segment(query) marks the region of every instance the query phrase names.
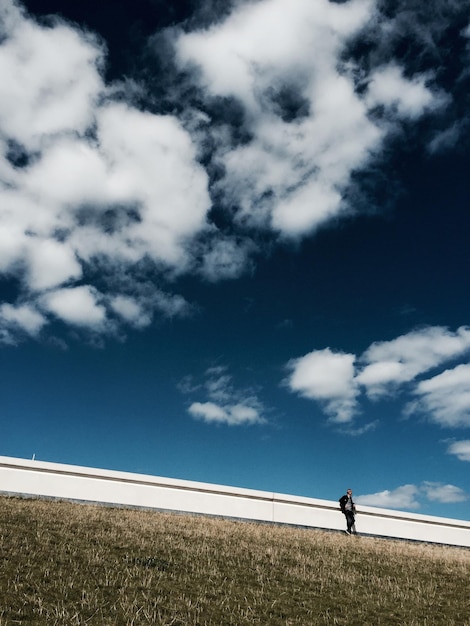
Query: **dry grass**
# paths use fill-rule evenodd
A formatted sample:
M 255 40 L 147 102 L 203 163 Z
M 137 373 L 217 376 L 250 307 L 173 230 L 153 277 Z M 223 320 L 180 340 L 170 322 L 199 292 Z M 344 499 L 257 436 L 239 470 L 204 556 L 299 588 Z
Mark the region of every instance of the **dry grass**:
M 367 538 L 356 538 L 334 533 L 155 512 L 6 497 L 0 497 L 0 625 L 123 626 L 158 625 L 215 626 L 260 624 L 264 626 L 325 625 L 371 626 L 386 625 L 470 625 L 470 550 Z

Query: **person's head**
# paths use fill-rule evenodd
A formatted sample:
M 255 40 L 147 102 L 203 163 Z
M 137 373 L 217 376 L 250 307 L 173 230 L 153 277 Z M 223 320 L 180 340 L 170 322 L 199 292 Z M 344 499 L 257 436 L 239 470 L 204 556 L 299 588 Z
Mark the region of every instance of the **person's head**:
M 346 492 L 348 496 L 351 496 L 352 495 L 352 491 L 351 489 L 347 489 L 347 492 Z

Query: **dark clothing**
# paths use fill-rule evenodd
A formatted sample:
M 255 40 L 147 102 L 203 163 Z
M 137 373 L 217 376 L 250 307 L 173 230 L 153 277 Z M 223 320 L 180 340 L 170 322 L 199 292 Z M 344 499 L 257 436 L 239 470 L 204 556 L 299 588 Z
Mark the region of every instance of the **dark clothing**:
M 341 510 L 345 516 L 347 525 L 347 532 L 356 534 L 355 525 L 355 517 L 356 509 L 355 504 L 351 496 L 345 495 L 340 498 L 339 502 Z
M 351 511 L 345 511 L 345 515 L 347 524 L 347 531 L 350 533 L 355 533 L 355 517 L 353 512 Z

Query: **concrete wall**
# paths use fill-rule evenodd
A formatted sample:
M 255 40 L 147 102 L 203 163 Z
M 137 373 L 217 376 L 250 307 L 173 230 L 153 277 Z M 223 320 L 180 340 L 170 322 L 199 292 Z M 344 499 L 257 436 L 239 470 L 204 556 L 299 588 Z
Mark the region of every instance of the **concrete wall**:
M 336 501 L 331 501 L 175 479 L 30 460 L 0 456 L 0 493 L 40 496 L 141 507 L 295 525 L 334 530 L 344 530 L 345 521 Z M 356 523 L 358 533 L 470 547 L 470 522 L 394 511 L 359 505 Z

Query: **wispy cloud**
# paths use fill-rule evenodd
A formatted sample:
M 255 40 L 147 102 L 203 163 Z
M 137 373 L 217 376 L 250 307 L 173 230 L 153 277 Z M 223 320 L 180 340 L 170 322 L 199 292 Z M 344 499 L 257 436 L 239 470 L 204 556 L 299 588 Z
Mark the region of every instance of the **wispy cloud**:
M 207 402 L 203 403 L 195 402 L 188 409 L 190 415 L 197 419 L 201 419 L 207 423 L 211 423 L 226 424 L 232 426 L 237 426 L 247 424 L 260 424 L 266 421 L 260 416 L 259 409 L 249 406 L 245 403 L 239 404 L 234 404 L 221 406 L 211 402 Z
M 204 401 L 192 402 L 187 410 L 194 419 L 199 419 L 207 423 L 222 424 L 233 426 L 263 424 L 267 423 L 265 415 L 266 411 L 255 390 L 249 388 L 239 389 L 235 388 L 232 382 L 232 378 L 225 367 L 217 366 L 207 370 L 203 381 L 198 383 L 194 381 L 193 377 L 186 377 L 179 386 L 180 391 L 189 395 L 195 395 L 204 396 Z

